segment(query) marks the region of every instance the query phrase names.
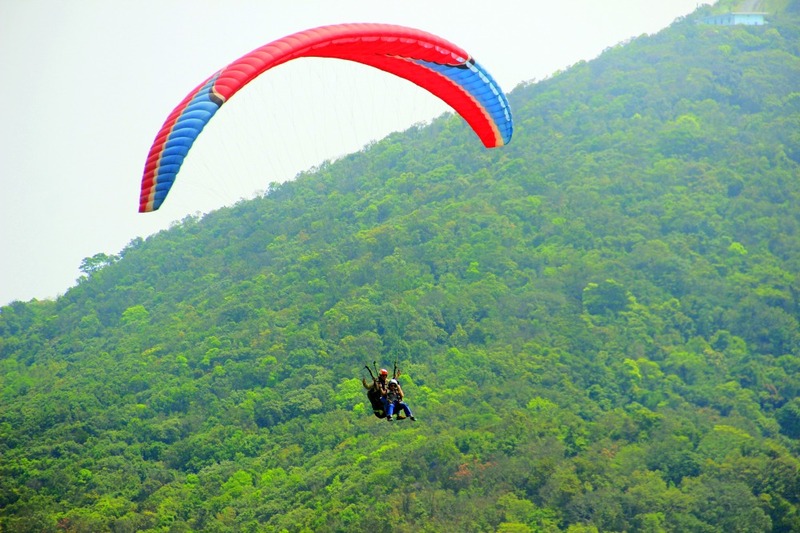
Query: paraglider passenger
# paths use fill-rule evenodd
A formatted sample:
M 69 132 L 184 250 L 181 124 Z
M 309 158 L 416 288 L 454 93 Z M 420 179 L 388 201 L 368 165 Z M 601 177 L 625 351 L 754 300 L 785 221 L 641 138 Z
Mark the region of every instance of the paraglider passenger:
M 396 409 L 399 410 L 401 409 L 410 420 L 415 421 L 416 419 L 407 405 L 403 400 L 404 396 L 403 392 L 397 380 L 392 378 L 389 382 L 386 397 L 386 406 L 387 404 L 386 415 L 387 421 L 393 421 L 393 415 Z

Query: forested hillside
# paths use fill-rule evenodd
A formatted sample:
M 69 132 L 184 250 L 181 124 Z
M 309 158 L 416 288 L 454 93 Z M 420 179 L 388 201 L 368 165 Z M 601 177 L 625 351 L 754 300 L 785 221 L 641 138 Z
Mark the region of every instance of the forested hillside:
M 392 136 L 251 199 L 131 243 L 118 256 L 87 257 L 81 282 L 55 301 L 16 302 L 0 309 L 0 531 L 234 531 L 717 532 L 800 531 L 800 2 L 794 1 L 759 27 L 703 26 L 690 17 L 653 36 L 642 36 L 540 82 L 517 87 L 509 95 L 515 119 L 514 140 L 502 149 L 484 150 L 458 116 Z M 388 367 L 397 359 L 401 383 L 418 421 L 388 422 L 374 418 L 361 385 L 365 362 Z

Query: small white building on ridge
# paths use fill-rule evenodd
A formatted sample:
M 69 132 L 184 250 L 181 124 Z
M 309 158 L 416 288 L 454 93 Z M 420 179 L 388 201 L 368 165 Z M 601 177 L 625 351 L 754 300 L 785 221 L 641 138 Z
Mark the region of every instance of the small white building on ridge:
M 723 25 L 727 26 L 736 25 L 762 25 L 766 24 L 765 16 L 768 13 L 758 12 L 732 12 L 724 14 L 705 17 L 699 21 L 700 23 L 713 25 Z

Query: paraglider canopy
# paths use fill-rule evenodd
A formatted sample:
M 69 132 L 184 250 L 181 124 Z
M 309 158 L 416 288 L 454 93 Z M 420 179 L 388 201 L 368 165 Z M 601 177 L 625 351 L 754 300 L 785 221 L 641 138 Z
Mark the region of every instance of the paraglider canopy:
M 506 97 L 491 76 L 461 48 L 430 33 L 397 25 L 360 23 L 325 26 L 300 32 L 269 43 L 247 54 L 215 73 L 186 96 L 167 118 L 155 138 L 147 158 L 141 184 L 139 212 L 156 211 L 164 201 L 187 155 L 198 136 L 220 107 L 249 82 L 272 68 L 291 60 L 304 57 L 338 58 L 368 65 L 411 81 L 438 97 L 452 107 L 470 126 L 487 148 L 502 146 L 510 141 L 513 129 L 511 113 Z

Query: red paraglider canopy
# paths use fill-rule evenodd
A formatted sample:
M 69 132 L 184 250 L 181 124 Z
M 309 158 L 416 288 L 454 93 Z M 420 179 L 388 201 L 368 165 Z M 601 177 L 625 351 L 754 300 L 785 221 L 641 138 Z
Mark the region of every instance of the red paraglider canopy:
M 513 127 L 510 110 L 505 96 L 489 74 L 462 49 L 444 39 L 423 31 L 396 25 L 359 23 L 325 26 L 296 33 L 265 45 L 249 53 L 217 72 L 197 87 L 172 111 L 156 136 L 146 161 L 141 187 L 139 212 L 156 211 L 165 199 L 187 154 L 197 137 L 219 108 L 250 81 L 272 68 L 291 60 L 303 57 L 337 58 L 365 64 L 409 80 L 437 96 L 453 108 L 472 128 L 486 147 L 498 147 L 510 142 Z

